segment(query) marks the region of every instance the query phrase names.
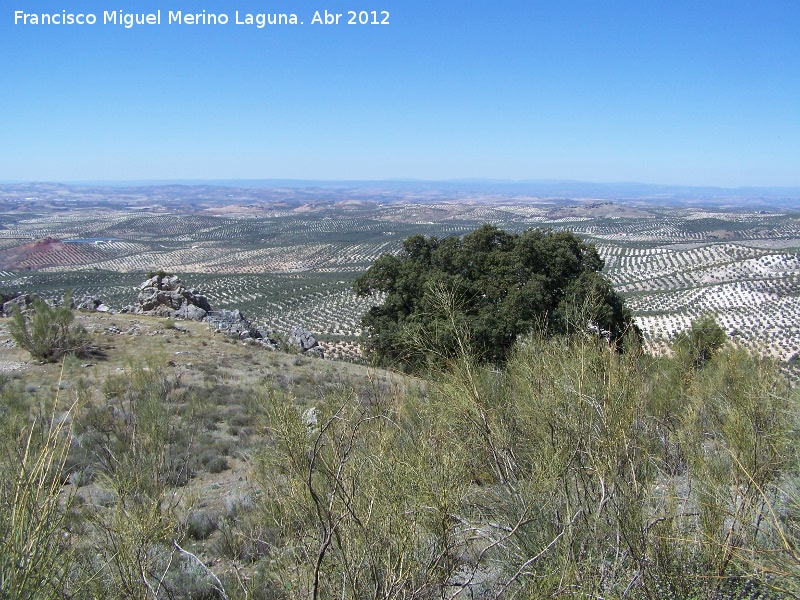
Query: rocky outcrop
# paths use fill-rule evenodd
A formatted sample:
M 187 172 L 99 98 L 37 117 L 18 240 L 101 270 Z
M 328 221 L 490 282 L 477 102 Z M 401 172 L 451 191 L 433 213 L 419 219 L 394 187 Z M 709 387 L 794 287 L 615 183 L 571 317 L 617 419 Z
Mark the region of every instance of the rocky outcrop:
M 174 316 L 177 318 L 198 321 L 202 321 L 207 315 L 208 311 L 198 305 L 186 303 L 177 310 Z
M 47 304 L 53 307 L 57 307 L 66 306 L 71 309 L 76 309 L 86 311 L 111 312 L 111 309 L 100 300 L 94 297 L 87 297 L 77 303 L 68 293 L 64 297 L 53 300 L 44 300 Z M 6 295 L 0 294 L 0 301 L 2 301 L 2 314 L 5 316 L 11 316 L 13 310 L 18 310 L 24 314 L 32 305 L 36 296 L 29 294 L 15 293 L 17 294 Z
M 240 310 L 236 309 L 230 310 L 223 309 L 210 311 L 206 317 L 206 322 L 218 332 L 241 338 L 251 337 L 249 331 L 253 328 L 251 323 Z
M 211 307 L 207 299 L 194 289 L 188 289 L 177 276 L 159 273 L 140 284 L 137 300 L 139 305 L 134 307 L 130 312 L 168 318 L 177 318 L 203 321 Z
M 302 351 L 306 351 L 318 346 L 318 343 L 311 332 L 299 326 L 295 326 L 291 331 L 289 337 L 289 344 L 294 346 Z
M 3 296 L 2 313 L 5 316 L 11 316 L 14 310 L 18 310 L 20 312 L 25 313 L 32 304 L 33 302 L 33 296 L 26 294 L 17 294 L 19 295 Z
M 239 309 L 227 310 L 212 310 L 207 313 L 205 320 L 217 332 L 243 340 L 248 340 L 259 344 L 273 350 L 277 349 L 279 343 L 271 337 L 273 332 L 267 328 L 254 326 Z
M 93 296 L 89 296 L 82 299 L 74 304 L 74 308 L 83 311 L 114 312 L 99 299 Z
M 164 318 L 204 321 L 216 332 L 238 339 L 249 344 L 256 344 L 272 350 L 291 348 L 309 355 L 324 358 L 324 352 L 311 332 L 300 326 L 293 327 L 287 337 L 284 332 L 277 334 L 270 328 L 255 325 L 238 309 L 227 310 L 223 309 L 213 310 L 207 298 L 194 289 L 187 288 L 177 276 L 161 272 L 150 277 L 139 285 L 136 304 L 126 306 L 118 312 L 152 316 Z M 16 308 L 24 313 L 33 302 L 34 296 L 18 294 L 0 294 L 0 304 L 3 314 L 9 316 Z M 68 299 L 70 307 L 82 311 L 115 312 L 95 296 L 87 296 L 76 302 L 67 296 L 55 304 L 60 305 Z
M 306 354 L 322 359 L 325 357 L 323 349 L 319 346 L 316 346 L 306 351 Z
M 320 358 L 324 358 L 324 352 L 319 346 L 317 341 L 311 332 L 299 326 L 295 326 L 291 331 L 288 340 L 289 345 L 293 346 L 301 351 L 311 355 L 314 355 Z

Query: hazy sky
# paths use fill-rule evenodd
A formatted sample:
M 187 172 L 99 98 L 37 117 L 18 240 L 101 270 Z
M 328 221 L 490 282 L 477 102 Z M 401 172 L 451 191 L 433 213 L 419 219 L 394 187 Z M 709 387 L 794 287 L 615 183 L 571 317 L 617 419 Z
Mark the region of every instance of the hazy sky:
M 800 1 L 604 1 L 239 0 L 4 0 L 0 23 L 0 180 L 295 178 L 310 179 L 458 178 L 561 179 L 703 185 L 800 185 Z M 14 25 L 16 9 L 27 13 L 66 12 L 97 14 L 96 25 Z M 294 12 L 305 25 L 255 27 L 233 23 L 238 13 Z M 162 25 L 126 27 L 102 24 L 104 10 L 144 13 L 162 10 Z M 168 10 L 228 14 L 226 26 L 167 25 Z M 346 25 L 347 9 L 390 11 L 390 26 Z M 344 13 L 339 26 L 310 25 L 315 10 Z

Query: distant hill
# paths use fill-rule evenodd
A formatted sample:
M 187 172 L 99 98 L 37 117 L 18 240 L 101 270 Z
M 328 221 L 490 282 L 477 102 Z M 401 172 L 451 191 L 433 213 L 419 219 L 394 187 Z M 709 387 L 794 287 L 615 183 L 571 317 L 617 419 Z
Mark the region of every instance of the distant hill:
M 82 266 L 104 258 L 104 254 L 91 244 L 71 244 L 52 237 L 48 237 L 11 248 L 0 250 L 0 270 L 37 270 L 49 267 Z

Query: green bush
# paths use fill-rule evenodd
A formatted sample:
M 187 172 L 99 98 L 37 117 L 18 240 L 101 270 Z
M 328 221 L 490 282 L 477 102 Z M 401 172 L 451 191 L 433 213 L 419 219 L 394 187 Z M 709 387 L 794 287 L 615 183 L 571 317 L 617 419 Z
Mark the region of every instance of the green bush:
M 91 535 L 84 538 L 80 556 L 82 572 L 92 583 L 86 597 L 127 598 L 151 598 L 172 597 L 171 591 L 160 595 L 153 592 L 168 585 L 168 572 L 176 562 L 177 546 L 186 534 L 185 514 L 180 510 L 176 488 L 185 485 L 191 476 L 189 449 L 191 445 L 191 427 L 178 427 L 177 400 L 181 395 L 179 382 L 165 372 L 162 361 L 149 356 L 144 364 L 132 365 L 124 374 L 108 376 L 103 387 L 107 405 L 88 409 L 78 416 L 75 424 L 84 446 L 90 450 L 96 462 L 98 489 L 110 499 L 102 505 L 95 504 L 90 513 Z
M 15 307 L 9 327 L 9 332 L 13 340 L 35 358 L 44 361 L 54 361 L 60 359 L 64 354 L 72 352 L 79 353 L 85 350 L 87 342 L 87 335 L 84 329 L 72 325 L 74 315 L 70 307 L 70 295 L 66 294 L 63 305 L 52 307 L 39 298 L 34 298 L 31 309 L 24 313 Z
M 705 315 L 692 321 L 690 329 L 680 333 L 676 336 L 674 346 L 676 354 L 684 361 L 691 361 L 696 368 L 701 368 L 717 354 L 723 347 L 727 339 L 725 332 L 717 323 L 713 316 Z
M 210 473 L 215 474 L 220 473 L 223 471 L 230 469 L 230 466 L 227 458 L 223 456 L 217 456 L 210 460 L 205 466 L 206 470 Z

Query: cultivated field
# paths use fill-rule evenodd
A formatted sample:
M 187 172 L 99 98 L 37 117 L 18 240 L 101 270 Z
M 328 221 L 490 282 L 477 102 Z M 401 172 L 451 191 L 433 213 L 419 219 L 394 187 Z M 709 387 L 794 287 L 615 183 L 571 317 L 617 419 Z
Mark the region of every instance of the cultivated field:
M 116 309 L 135 302 L 135 288 L 147 271 L 161 269 L 174 272 L 207 296 L 215 308 L 240 308 L 250 317 L 282 331 L 300 323 L 325 340 L 331 351 L 339 343 L 339 357 L 354 357 L 359 317 L 375 299 L 356 298 L 350 288 L 353 279 L 383 253 L 398 251 L 402 240 L 415 233 L 443 237 L 466 233 L 486 222 L 514 231 L 535 227 L 572 230 L 597 246 L 606 263 L 606 271 L 617 290 L 625 295 L 651 348 L 657 349 L 700 314 L 712 313 L 734 341 L 788 362 L 800 352 L 800 215 L 786 210 L 759 211 L 700 207 L 666 207 L 647 202 L 554 201 L 527 198 L 495 200 L 493 204 L 461 201 L 357 201 L 236 204 L 234 199 L 211 206 L 129 206 L 47 202 L 7 203 L 0 219 L 0 289 L 30 291 L 53 297 L 71 288 L 75 296 L 94 295 Z

